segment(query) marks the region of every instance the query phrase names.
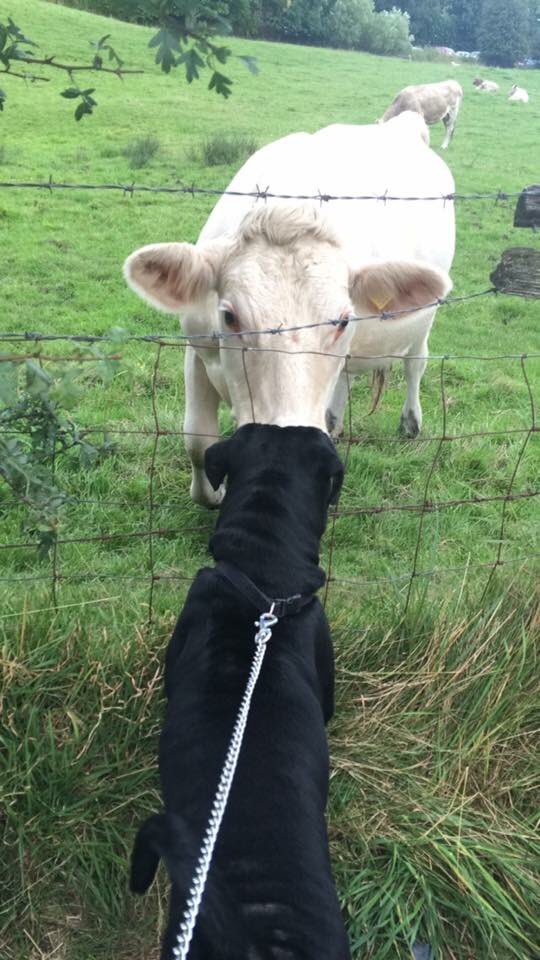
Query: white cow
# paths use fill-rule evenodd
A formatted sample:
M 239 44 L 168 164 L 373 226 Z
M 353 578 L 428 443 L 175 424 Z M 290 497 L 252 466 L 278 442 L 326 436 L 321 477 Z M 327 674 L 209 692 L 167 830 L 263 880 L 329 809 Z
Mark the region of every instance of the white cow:
M 514 84 L 511 88 L 508 94 L 508 100 L 515 102 L 529 102 L 529 97 L 528 92 L 524 89 Z
M 217 411 L 221 399 L 231 406 L 237 426 L 251 421 L 341 429 L 349 374 L 388 368 L 396 355 L 404 360 L 407 391 L 400 427 L 407 436 L 416 436 L 422 423 L 418 388 L 426 365 L 427 341 L 436 310 L 434 302 L 450 290 L 449 270 L 454 253 L 454 217 L 452 201 L 355 200 L 303 201 L 222 196 L 214 208 L 196 243 L 164 243 L 143 247 L 132 254 L 125 263 L 126 282 L 142 297 L 163 311 L 182 314 L 183 329 L 193 339 L 185 354 L 185 440 L 193 468 L 191 495 L 196 502 L 216 506 L 223 492 L 214 493 L 204 473 L 204 452 L 218 433 Z M 255 153 L 232 180 L 229 190 L 250 191 L 270 186 L 273 193 L 437 197 L 454 192 L 453 178 L 443 161 L 429 149 L 427 128 L 419 116 L 409 112 L 382 126 L 330 126 L 314 134 L 296 133 L 270 144 Z M 195 339 L 198 334 L 235 334 L 215 342 Z M 408 310 L 402 317 L 373 317 L 374 313 Z M 285 327 L 282 333 L 268 334 L 260 331 Z M 368 319 L 349 320 L 358 314 Z
M 433 83 L 409 86 L 401 90 L 396 96 L 382 118 L 383 123 L 406 111 L 413 111 L 419 113 L 427 124 L 431 125 L 442 121 L 446 131 L 441 149 L 447 149 L 452 138 L 461 102 L 463 98 L 463 89 L 456 80 L 448 80 Z

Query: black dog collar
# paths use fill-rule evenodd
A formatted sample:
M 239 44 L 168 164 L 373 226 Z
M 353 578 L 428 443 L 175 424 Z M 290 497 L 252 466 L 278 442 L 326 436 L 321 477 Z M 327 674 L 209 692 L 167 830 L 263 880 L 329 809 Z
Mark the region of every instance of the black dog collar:
M 228 580 L 256 609 L 258 613 L 268 612 L 273 606 L 273 614 L 279 619 L 286 616 L 295 615 L 313 599 L 313 594 L 306 596 L 296 594 L 288 598 L 281 598 L 275 599 L 269 597 L 255 585 L 251 579 L 235 566 L 225 561 L 218 561 L 214 569 Z

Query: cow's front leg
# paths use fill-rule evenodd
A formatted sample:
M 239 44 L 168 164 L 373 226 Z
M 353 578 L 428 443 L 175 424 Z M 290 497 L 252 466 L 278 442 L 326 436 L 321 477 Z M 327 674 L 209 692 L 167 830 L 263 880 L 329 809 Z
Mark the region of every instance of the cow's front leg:
M 411 438 L 418 436 L 422 425 L 422 412 L 419 393 L 421 380 L 427 364 L 428 349 L 427 336 L 420 346 L 411 352 L 414 356 L 404 358 L 404 370 L 407 387 L 407 393 L 400 420 L 399 431 L 400 435 Z
M 206 449 L 219 438 L 219 431 L 217 414 L 220 398 L 218 393 L 208 378 L 204 364 L 192 347 L 187 347 L 185 354 L 185 405 L 184 428 L 186 449 L 192 465 L 192 480 L 190 492 L 194 502 L 209 507 L 218 507 L 224 495 L 223 486 L 215 492 L 209 482 L 204 469 L 204 457 Z

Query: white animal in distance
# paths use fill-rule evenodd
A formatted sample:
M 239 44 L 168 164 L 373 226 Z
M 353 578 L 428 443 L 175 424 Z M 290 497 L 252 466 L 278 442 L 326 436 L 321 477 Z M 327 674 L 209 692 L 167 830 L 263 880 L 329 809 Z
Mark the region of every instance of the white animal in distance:
M 486 80 L 478 77 L 473 80 L 473 84 L 477 91 L 484 92 L 497 92 L 499 89 L 499 84 L 494 81 Z
M 525 89 L 518 86 L 519 85 L 514 84 L 511 88 L 508 94 L 508 100 L 514 102 L 529 102 L 529 97 L 528 93 Z

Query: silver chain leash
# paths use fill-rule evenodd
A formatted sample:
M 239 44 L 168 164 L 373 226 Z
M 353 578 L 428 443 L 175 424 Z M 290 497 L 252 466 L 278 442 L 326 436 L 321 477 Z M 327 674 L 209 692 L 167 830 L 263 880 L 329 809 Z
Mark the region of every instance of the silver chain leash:
M 277 623 L 278 619 L 273 612 L 275 604 L 271 605 L 270 611 L 261 614 L 255 625 L 259 628 L 254 638 L 255 650 L 250 671 L 243 698 L 239 709 L 214 799 L 183 916 L 173 953 L 178 960 L 186 960 L 190 946 L 214 851 L 236 769 L 254 691 L 260 672 L 266 651 L 266 646 L 272 635 L 272 627 Z

